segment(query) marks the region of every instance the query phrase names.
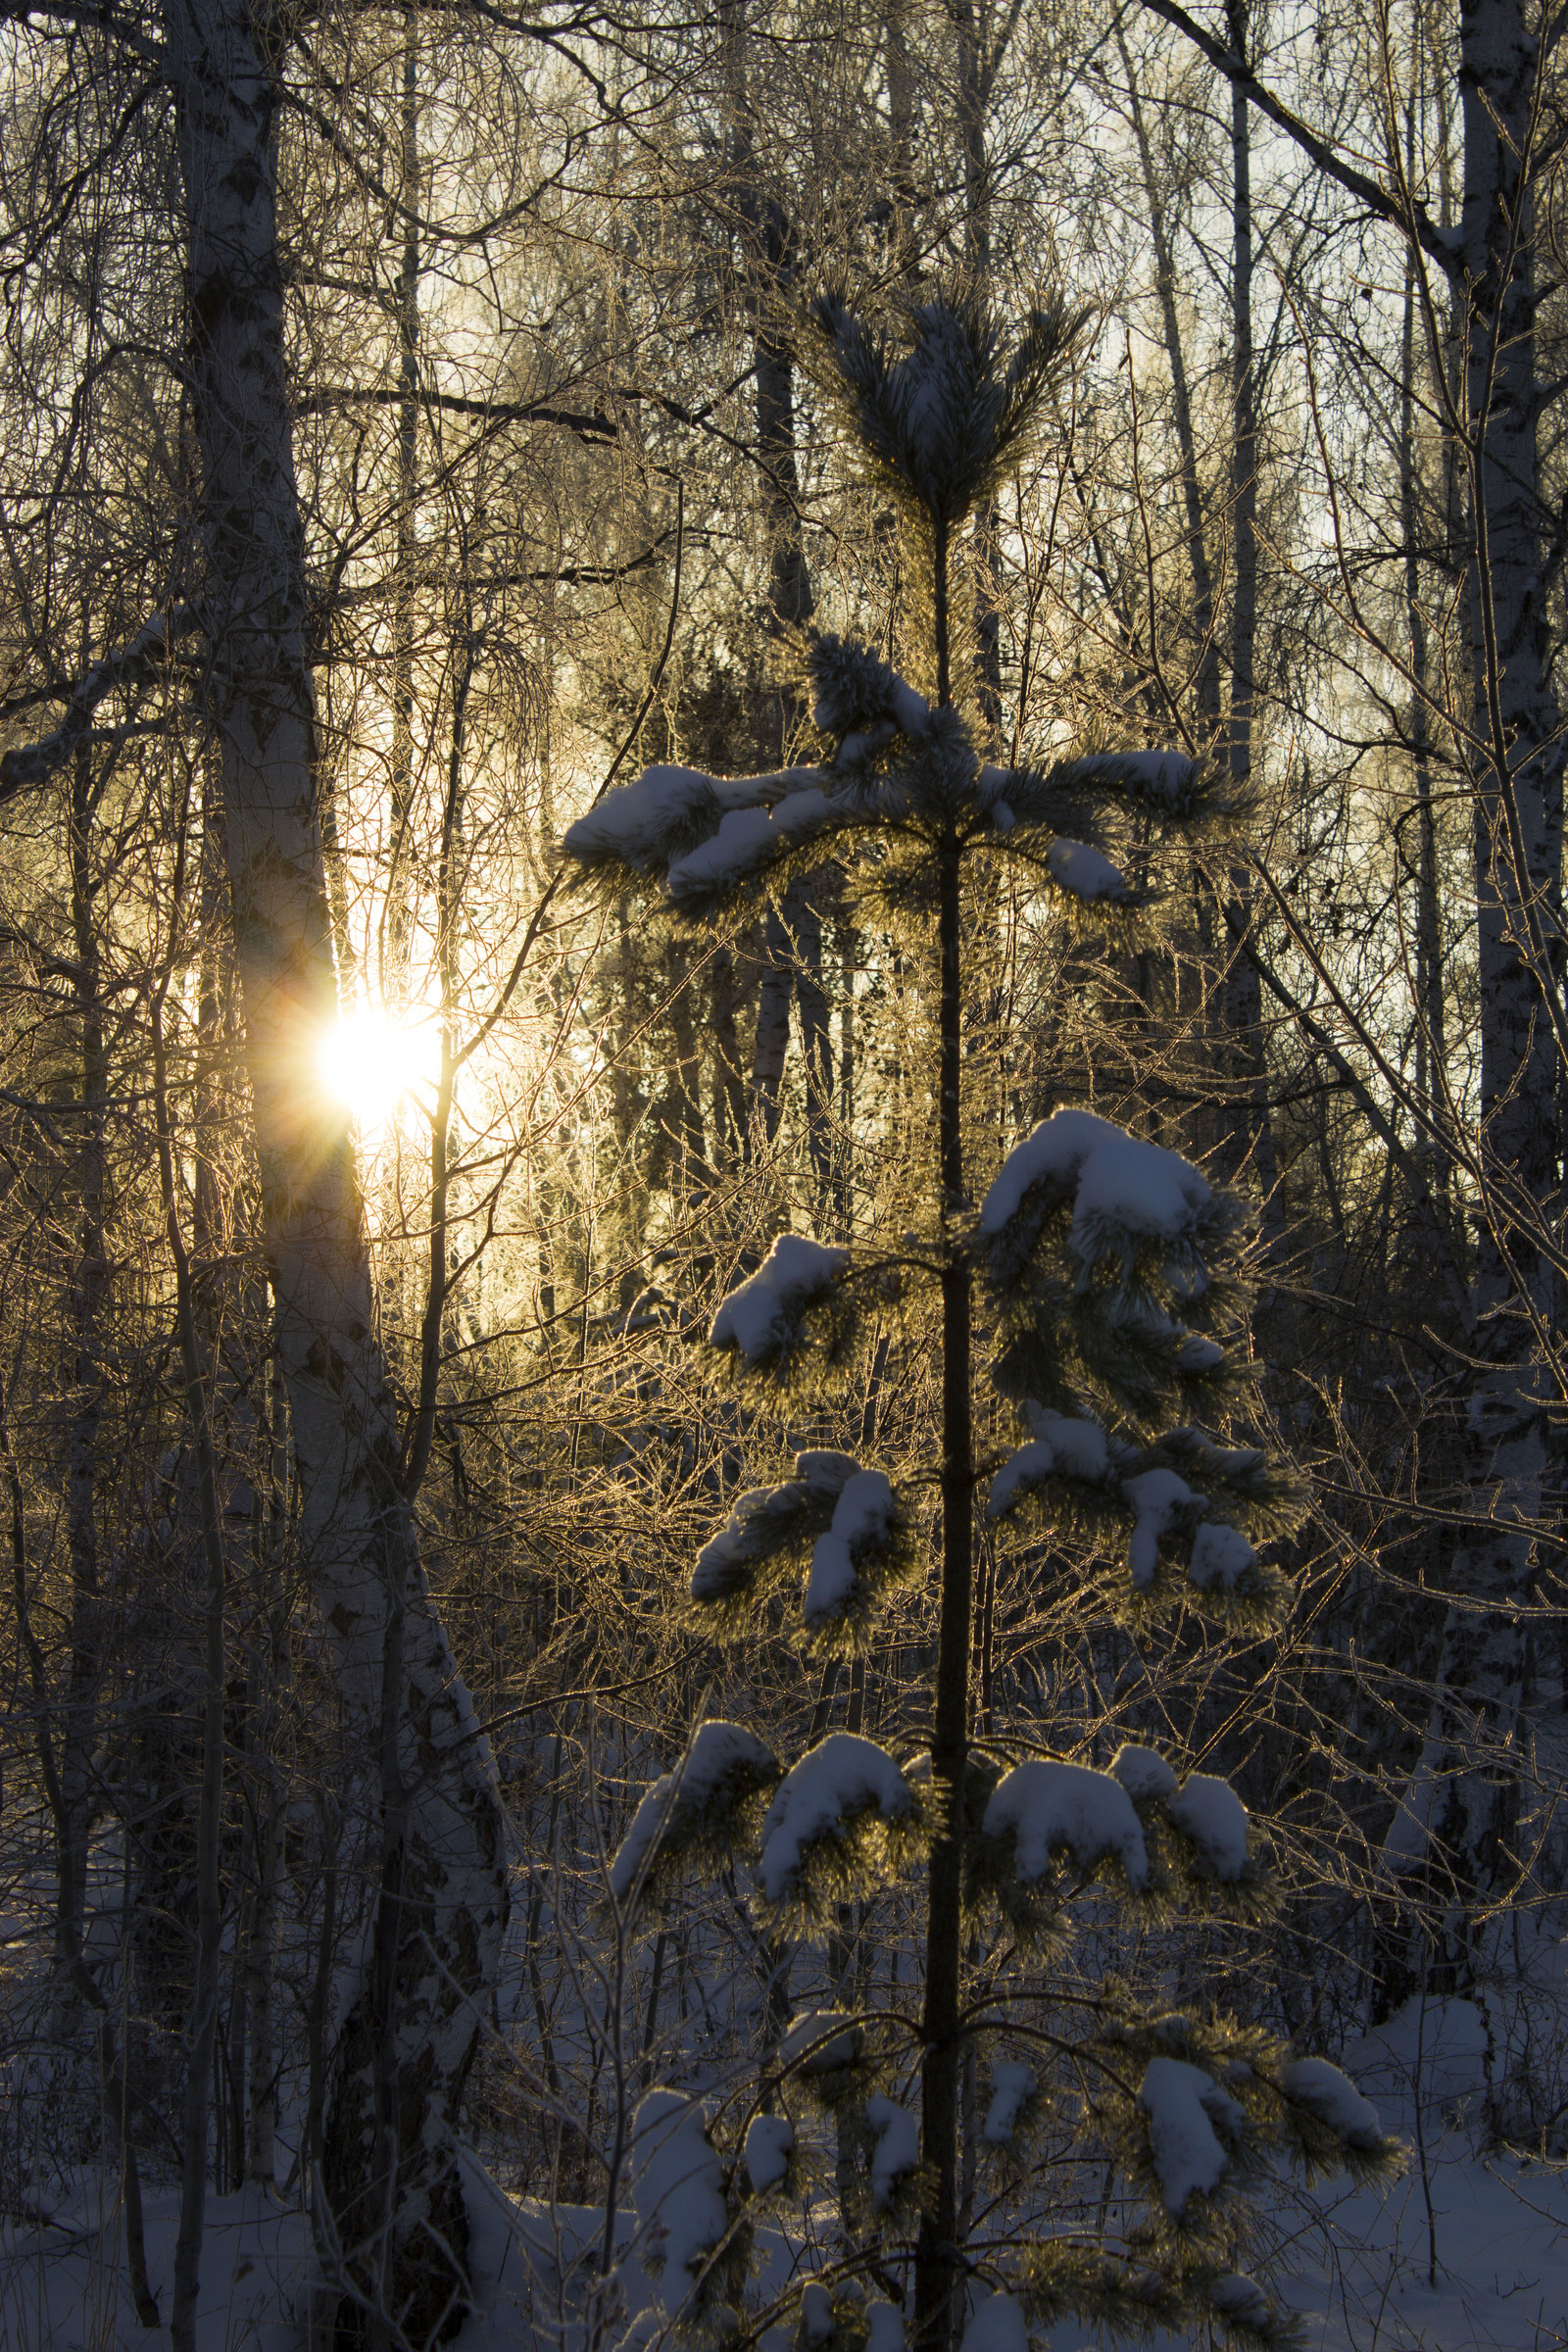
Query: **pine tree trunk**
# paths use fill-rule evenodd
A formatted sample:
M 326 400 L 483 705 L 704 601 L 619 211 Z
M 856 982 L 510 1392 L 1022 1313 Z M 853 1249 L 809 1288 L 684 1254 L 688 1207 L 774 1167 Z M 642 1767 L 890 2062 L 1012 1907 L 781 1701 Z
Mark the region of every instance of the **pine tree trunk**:
M 423 1581 L 410 1513 L 398 1490 L 398 1434 L 378 1347 L 351 1134 L 313 1081 L 312 1040 L 335 1013 L 335 983 L 313 771 L 314 692 L 306 656 L 303 546 L 284 370 L 282 275 L 276 239 L 276 97 L 261 35 L 242 0 L 170 0 L 168 25 L 187 220 L 191 399 L 201 458 L 212 714 L 221 753 L 227 851 L 267 1243 L 277 1298 L 277 1332 L 302 1496 L 300 1536 L 318 1610 L 335 1642 L 342 1698 L 368 1734 L 377 1723 L 392 1623 L 405 1608 L 399 1735 L 410 1794 L 405 1824 L 400 1940 L 388 1975 L 360 1993 L 340 2036 L 322 2169 L 332 2227 L 361 2286 L 385 2184 L 376 2180 L 372 2084 L 378 2046 L 391 2048 L 399 2086 L 388 2294 L 409 2342 L 420 2346 L 462 2307 L 466 2221 L 451 2137 L 496 1966 L 507 1904 L 500 1810 L 487 1748 Z
M 960 1081 L 962 1048 L 960 850 L 954 838 L 941 853 L 939 890 L 939 1175 L 946 1259 L 941 1280 L 943 1368 L 942 1569 L 939 1639 L 931 1747 L 934 1829 L 929 1874 L 925 1998 L 922 2019 L 922 2136 L 924 2160 L 934 2175 L 934 2194 L 921 2222 L 915 2260 L 914 2326 L 917 2352 L 946 2352 L 954 2331 L 964 2270 L 958 2245 L 960 2034 L 963 1810 L 969 1724 L 969 1667 L 971 1642 L 973 1454 L 970 1342 L 971 1271 L 956 1225 L 964 1213 Z M 940 703 L 950 701 L 947 545 L 939 533 L 936 554 L 936 614 Z

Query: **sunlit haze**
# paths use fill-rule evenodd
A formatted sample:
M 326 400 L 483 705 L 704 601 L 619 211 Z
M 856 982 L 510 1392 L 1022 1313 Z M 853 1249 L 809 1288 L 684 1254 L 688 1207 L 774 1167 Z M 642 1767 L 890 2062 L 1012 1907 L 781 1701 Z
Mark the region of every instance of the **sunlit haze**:
M 423 1007 L 416 1006 L 401 1016 L 376 1005 L 363 1004 L 348 1009 L 323 1035 L 318 1054 L 320 1079 L 331 1097 L 349 1110 L 363 1134 L 374 1133 L 392 1117 L 404 1096 L 434 1086 L 440 1063 L 439 1025 Z

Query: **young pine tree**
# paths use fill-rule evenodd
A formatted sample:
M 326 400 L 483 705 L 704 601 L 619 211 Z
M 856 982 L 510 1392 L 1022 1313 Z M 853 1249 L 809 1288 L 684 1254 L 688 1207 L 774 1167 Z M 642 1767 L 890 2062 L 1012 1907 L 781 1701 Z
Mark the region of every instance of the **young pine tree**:
M 1057 305 L 1033 313 L 1012 352 L 967 298 L 922 308 L 903 344 L 871 333 L 834 297 L 815 310 L 823 370 L 867 470 L 896 504 L 924 601 L 929 696 L 859 645 L 824 634 L 810 648 L 816 723 L 832 749 L 820 765 L 730 780 L 662 764 L 606 798 L 566 835 L 572 858 L 663 893 L 677 916 L 701 923 L 771 889 L 805 859 L 839 859 L 851 896 L 918 934 L 934 967 L 939 1069 L 925 1224 L 892 1264 L 789 1233 L 720 1305 L 710 1336 L 747 1380 L 828 1395 L 857 1348 L 860 1305 L 928 1287 L 940 1300 L 941 1462 L 902 1486 L 845 1452 L 803 1452 L 787 1484 L 744 1494 L 695 1565 L 692 1603 L 714 1631 L 744 1642 L 760 1603 L 805 1566 L 800 1638 L 820 1650 L 862 1651 L 889 1591 L 920 1573 L 912 1523 L 918 1494 L 939 1487 L 938 1631 L 928 1756 L 899 1760 L 866 1737 L 833 1733 L 787 1768 L 747 1727 L 709 1720 L 638 1809 L 611 1876 L 626 1923 L 671 1899 L 684 1874 L 752 1859 L 758 1910 L 773 1931 L 828 1932 L 843 1902 L 904 1873 L 924 1889 L 924 1969 L 917 2015 L 823 2010 L 797 2019 L 769 2056 L 751 2120 L 720 2149 L 703 2108 L 667 2089 L 645 2100 L 632 2135 L 638 2213 L 662 2245 L 665 2308 L 710 2343 L 756 2330 L 744 2305 L 755 2215 L 807 2185 L 800 2117 L 826 2112 L 859 2162 L 861 2221 L 839 2259 L 792 2289 L 809 2352 L 898 2352 L 905 2312 L 864 2292 L 909 2272 L 915 2352 L 1022 2352 L 1026 2328 L 1065 2311 L 1133 2334 L 1208 2320 L 1244 2344 L 1281 2343 L 1290 2328 L 1231 2262 L 1250 2180 L 1271 2150 L 1313 2168 L 1377 2169 L 1393 2160 L 1374 2112 L 1337 2070 L 1208 2010 L 1140 2007 L 1116 1988 L 1049 2012 L 1026 1959 L 1059 1950 L 1085 1901 L 1102 1923 L 1107 1893 L 1146 1918 L 1167 1919 L 1186 1903 L 1247 1917 L 1265 1904 L 1268 1885 L 1245 1810 L 1229 1786 L 1128 1744 L 1104 1772 L 1049 1752 L 1027 1725 L 974 1737 L 970 1687 L 978 1521 L 1025 1511 L 1124 1556 L 1126 1608 L 1144 1622 L 1179 1606 L 1220 1620 L 1268 1620 L 1285 1593 L 1254 1545 L 1288 1530 L 1300 1503 L 1296 1480 L 1258 1450 L 1219 1442 L 1248 1386 L 1244 1210 L 1184 1159 L 1083 1109 L 1060 1109 L 1012 1150 L 973 1209 L 962 1099 L 966 969 L 986 861 L 1004 861 L 1070 922 L 1135 924 L 1140 902 L 1104 850 L 1118 811 L 1173 832 L 1225 821 L 1212 781 L 1184 759 L 1149 753 L 1002 768 L 988 763 L 955 699 L 954 586 L 966 519 L 1048 428 L 1050 395 L 1069 366 L 1077 323 Z M 1057 2227 L 1027 2151 L 1045 2117 L 1080 2119 L 1084 2148 L 1115 2161 L 1145 2218 L 1114 2242 Z M 989 2088 L 981 2138 L 1033 2226 L 1010 2257 L 960 2242 L 960 2086 L 965 2053 L 977 2046 Z M 965 1959 L 977 1936 L 992 1966 L 984 2001 L 966 2003 Z M 1009 1416 L 1022 1443 L 986 1462 L 980 1433 Z

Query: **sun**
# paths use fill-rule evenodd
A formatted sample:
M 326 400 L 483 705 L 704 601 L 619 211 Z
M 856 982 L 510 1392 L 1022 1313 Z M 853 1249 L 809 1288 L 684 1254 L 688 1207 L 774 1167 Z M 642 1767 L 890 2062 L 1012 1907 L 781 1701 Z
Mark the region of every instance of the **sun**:
M 346 1010 L 321 1036 L 318 1055 L 318 1076 L 327 1095 L 350 1112 L 363 1137 L 374 1133 L 391 1121 L 405 1096 L 435 1084 L 440 1065 L 439 1027 L 423 1007 L 416 1006 L 401 1016 L 375 1004 L 360 1004 Z

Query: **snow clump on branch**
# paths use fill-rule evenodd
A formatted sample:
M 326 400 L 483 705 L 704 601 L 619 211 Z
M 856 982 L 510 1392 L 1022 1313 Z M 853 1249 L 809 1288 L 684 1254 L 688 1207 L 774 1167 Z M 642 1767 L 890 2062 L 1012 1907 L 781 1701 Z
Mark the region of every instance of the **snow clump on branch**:
M 1247 1810 L 1227 1782 L 1214 1776 L 1192 1774 L 1175 1796 L 1167 1800 L 1167 1812 L 1174 1826 L 1190 1838 L 1207 1869 L 1221 1882 L 1238 1883 L 1246 1876 L 1249 1862 L 1249 1828 Z
M 1280 2083 L 1287 2095 L 1332 2131 L 1346 2147 L 1372 2153 L 1383 2146 L 1384 2136 L 1378 2111 L 1342 2070 L 1322 2058 L 1307 2057 L 1289 2062 L 1281 2071 Z
M 1128 1743 L 1119 1748 L 1109 1770 L 1136 1805 L 1142 1805 L 1168 1800 L 1176 1795 L 1178 1788 L 1177 1777 L 1167 1761 L 1154 1750 L 1135 1743 Z
M 843 1619 L 858 1597 L 868 1570 L 889 1545 L 895 1527 L 895 1498 L 890 1481 L 881 1471 L 861 1470 L 845 1484 L 828 1530 L 814 1544 L 804 1605 L 807 1630 L 816 1633 Z
M 694 850 L 719 830 L 728 812 L 762 808 L 821 785 L 819 769 L 801 767 L 763 775 L 723 778 L 675 764 L 654 764 L 631 783 L 616 788 L 568 827 L 562 844 L 565 854 L 584 866 L 623 865 L 644 876 Z
M 795 2147 L 794 2128 L 786 2115 L 759 2115 L 752 2120 L 746 2132 L 743 2150 L 746 2172 L 754 2194 L 763 2194 L 785 2181 Z
M 1077 1869 L 1087 1872 L 1110 1857 L 1118 1860 L 1129 1886 L 1141 1890 L 1149 1882 L 1149 1861 L 1143 1827 L 1125 1788 L 1110 1774 L 1063 1761 L 1032 1759 L 1006 1772 L 989 1798 L 983 1820 L 983 1834 L 994 1838 L 1014 1838 L 1013 1875 L 1024 1886 L 1046 1877 L 1055 1854 L 1066 1852 Z
M 757 1592 L 760 1574 L 830 1526 L 835 1507 L 847 1484 L 859 1475 L 859 1465 L 851 1455 L 827 1449 L 806 1449 L 796 1456 L 795 1477 L 776 1487 L 749 1489 L 737 1497 L 725 1526 L 700 1550 L 689 1585 L 692 1600 L 705 1609 L 734 1612 Z
M 1134 896 L 1119 869 L 1104 856 L 1091 846 L 1059 836 L 1047 849 L 1047 863 L 1054 883 L 1090 906 L 1130 904 Z
M 1247 2125 L 1246 2110 L 1199 2066 L 1173 2058 L 1155 2058 L 1147 2066 L 1138 2096 L 1138 2106 L 1147 2118 L 1150 2153 L 1165 2208 L 1174 2220 L 1182 2219 L 1194 2193 L 1209 2196 L 1217 2189 L 1231 2161 L 1231 2145 Z
M 791 794 L 772 808 L 757 807 L 735 809 L 724 815 L 713 835 L 668 864 L 666 886 L 671 903 L 683 911 L 702 913 L 715 897 L 726 895 L 774 864 L 782 854 L 815 838 L 838 822 L 843 812 L 818 786 Z
M 1003 2291 L 981 2298 L 968 2323 L 961 2340 L 960 2352 L 1028 2352 L 1029 2338 L 1023 2311 L 1014 2298 Z
M 851 1262 L 848 1250 L 821 1245 L 792 1233 L 777 1236 L 761 1267 L 727 1296 L 718 1308 L 710 1332 L 710 1344 L 720 1348 L 734 1348 L 749 1367 L 756 1369 L 776 1361 L 793 1347 L 808 1308 L 829 1296 Z
M 618 1906 L 637 1895 L 657 1892 L 673 1867 L 699 1858 L 710 1848 L 726 1854 L 741 1818 L 759 1804 L 760 1792 L 776 1784 L 781 1769 L 770 1748 L 747 1728 L 713 1718 L 699 1726 L 678 1768 L 653 1782 L 641 1800 L 610 1868 L 610 1892 Z
M 1007 1156 L 986 1195 L 978 1220 L 982 1235 L 1001 1238 L 1037 1186 L 1056 1199 L 1073 1198 L 1072 1247 L 1086 1259 L 1094 1254 L 1094 1227 L 1118 1227 L 1130 1234 L 1173 1245 L 1198 1234 L 1200 1214 L 1215 1200 L 1203 1175 L 1179 1153 L 1137 1138 L 1092 1111 L 1064 1108 L 1037 1126 Z
M 865 1834 L 909 1828 L 918 1814 L 915 1793 L 893 1759 L 873 1740 L 848 1733 L 835 1733 L 822 1740 L 784 1776 L 762 1824 L 759 1875 L 766 1903 L 776 1909 L 797 1903 L 814 1910 L 812 1880 L 819 1872 L 836 1881 L 853 1879 Z
M 981 2138 L 988 2146 L 1011 2147 L 1023 2111 L 1038 2089 L 1037 2076 L 1028 2065 L 1017 2061 L 1000 2060 L 991 2069 L 991 2097 L 981 2129 Z
M 918 2170 L 920 2159 L 920 2130 L 916 2116 L 882 2093 L 875 2093 L 865 2101 L 865 2117 L 875 2136 L 870 2165 L 873 2202 L 879 2211 L 891 2209 L 901 2184 Z
M 1054 1413 L 1030 1402 L 1024 1410 L 1035 1437 L 1011 1455 L 992 1483 L 986 1512 L 992 1519 L 1004 1515 L 1019 1498 L 1052 1477 L 1064 1477 L 1087 1484 L 1104 1482 L 1111 1464 L 1106 1434 L 1098 1422 Z
M 858 2020 L 844 2011 L 817 2009 L 797 2013 L 779 2041 L 777 2056 L 780 2067 L 809 2081 L 836 2076 L 858 2064 L 861 2047 L 861 2031 Z

